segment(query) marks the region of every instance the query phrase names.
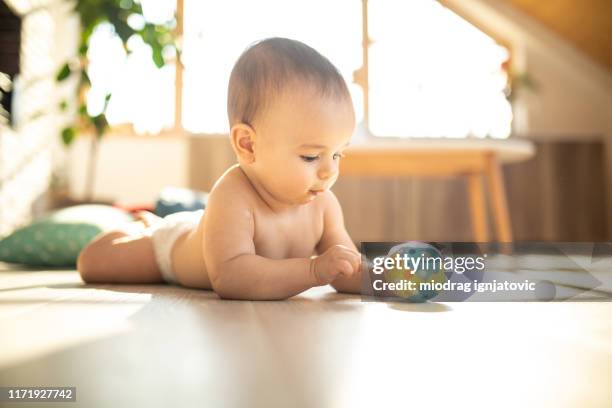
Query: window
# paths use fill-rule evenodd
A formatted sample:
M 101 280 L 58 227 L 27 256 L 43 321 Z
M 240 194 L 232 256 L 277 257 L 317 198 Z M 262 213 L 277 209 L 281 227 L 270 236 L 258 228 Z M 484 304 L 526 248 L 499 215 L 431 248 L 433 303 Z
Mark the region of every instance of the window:
M 337 66 L 349 85 L 359 115 L 363 110 L 360 104 L 362 90 L 352 83 L 352 74 L 361 64 L 361 9 L 355 0 L 311 0 L 307 1 L 251 0 L 212 1 L 208 0 L 185 0 L 184 37 L 184 49 L 183 126 L 189 131 L 203 133 L 229 132 L 226 108 L 227 85 L 232 66 L 245 48 L 255 40 L 273 36 L 286 37 L 302 41 L 313 47 L 326 56 Z
M 450 137 L 457 138 L 469 136 L 503 138 L 509 136 L 512 117 L 511 107 L 504 94 L 507 78 L 502 66 L 509 56 L 508 51 L 475 27 L 435 1 L 427 0 L 398 1 L 392 0 L 370 0 L 369 5 L 369 36 L 373 42 L 369 51 L 369 122 L 371 133 L 380 136 L 418 137 Z
M 88 73 L 92 83 L 92 87 L 87 96 L 87 106 L 90 114 L 95 115 L 102 111 L 107 93 L 112 92 L 112 97 L 108 104 L 107 118 L 111 126 L 126 123 L 132 123 L 137 133 L 156 133 L 166 128 L 174 126 L 175 64 L 168 64 L 159 70 L 154 64 L 151 57 L 151 49 L 137 36 L 133 36 L 128 42 L 129 56 L 125 51 L 120 40 L 114 32 L 110 24 L 100 24 L 91 36 L 88 54 L 89 62 Z M 160 24 L 170 21 L 174 18 L 175 4 L 174 0 L 141 0 L 145 21 Z M 144 25 L 144 22 L 133 19 L 127 21 L 131 26 Z
M 504 93 L 508 78 L 502 66 L 509 60 L 509 52 L 484 33 L 434 0 L 369 0 L 367 14 L 369 38 L 373 41 L 367 50 L 362 49 L 363 25 L 362 0 L 317 0 L 288 2 L 277 0 L 231 0 L 220 2 L 208 0 L 177 0 L 183 3 L 183 52 L 181 124 L 186 130 L 196 133 L 226 133 L 228 129 L 226 110 L 227 85 L 231 68 L 242 51 L 255 40 L 273 36 L 283 36 L 303 41 L 327 56 L 339 68 L 350 87 L 358 122 L 364 120 L 364 94 L 368 97 L 367 121 L 372 134 L 379 136 L 414 137 L 508 137 L 511 131 L 512 111 Z M 90 114 L 103 106 L 105 94 L 112 89 L 113 93 L 108 112 L 109 123 L 133 122 L 137 131 L 155 132 L 174 125 L 175 66 L 167 66 L 158 71 L 151 61 L 149 48 L 138 39 L 130 42 L 131 55 L 127 56 L 109 29 L 101 26 L 92 39 L 90 74 L 94 85 L 88 99 Z M 142 0 L 145 17 L 148 21 L 163 22 L 171 18 L 175 9 L 175 0 Z M 353 74 L 362 67 L 364 51 L 368 51 L 368 81 L 353 82 Z

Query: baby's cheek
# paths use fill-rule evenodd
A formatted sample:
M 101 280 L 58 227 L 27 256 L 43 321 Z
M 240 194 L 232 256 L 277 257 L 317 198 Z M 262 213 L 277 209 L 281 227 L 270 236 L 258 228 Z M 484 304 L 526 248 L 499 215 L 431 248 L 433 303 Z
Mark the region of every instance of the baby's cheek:
M 309 188 L 312 186 L 314 178 L 312 174 L 307 170 L 302 170 L 294 173 L 294 177 L 292 178 L 291 183 L 294 189 L 302 190 L 305 188 Z
M 307 170 L 309 171 L 304 172 L 304 181 L 309 184 L 321 184 L 317 182 L 319 181 L 318 172 L 316 166 L 312 166 L 312 167 Z

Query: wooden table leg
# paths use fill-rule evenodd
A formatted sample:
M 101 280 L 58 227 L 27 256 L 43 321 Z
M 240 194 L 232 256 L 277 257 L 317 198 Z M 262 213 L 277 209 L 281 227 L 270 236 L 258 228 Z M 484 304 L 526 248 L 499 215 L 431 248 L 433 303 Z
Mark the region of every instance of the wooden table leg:
M 486 209 L 481 173 L 477 172 L 478 173 L 472 173 L 467 176 L 469 197 L 470 197 L 470 206 L 472 226 L 475 242 L 488 242 L 489 238 Z
M 497 234 L 498 242 L 512 242 L 513 240 L 511 225 L 503 177 L 500 165 L 495 155 L 492 153 L 487 155 L 485 172 L 488 183 L 491 200 L 493 216 Z

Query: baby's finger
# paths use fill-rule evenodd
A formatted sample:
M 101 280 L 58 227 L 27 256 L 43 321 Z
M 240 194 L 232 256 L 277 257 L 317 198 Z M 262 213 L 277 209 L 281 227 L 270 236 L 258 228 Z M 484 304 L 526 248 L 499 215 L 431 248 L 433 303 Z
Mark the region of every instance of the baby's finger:
M 345 259 L 349 261 L 352 267 L 355 272 L 359 271 L 361 267 L 361 255 L 360 253 L 355 251 L 348 248 L 347 247 L 347 251 L 343 251 L 343 259 Z
M 353 275 L 354 271 L 352 264 L 348 260 L 344 259 L 340 259 L 338 263 L 338 270 L 340 274 L 346 277 L 349 277 Z

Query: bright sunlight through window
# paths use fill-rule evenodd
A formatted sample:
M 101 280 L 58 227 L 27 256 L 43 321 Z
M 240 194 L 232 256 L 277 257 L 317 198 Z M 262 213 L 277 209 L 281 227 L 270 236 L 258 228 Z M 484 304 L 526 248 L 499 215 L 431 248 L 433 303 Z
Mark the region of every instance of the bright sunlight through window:
M 504 94 L 507 77 L 502 65 L 508 58 L 508 51 L 476 28 L 433 0 L 369 0 L 369 31 L 372 42 L 369 51 L 369 120 L 371 132 L 377 136 L 414 137 L 509 137 L 513 112 Z M 228 131 L 226 108 L 227 83 L 232 66 L 242 51 L 254 41 L 273 36 L 294 38 L 312 46 L 328 57 L 339 69 L 349 84 L 358 120 L 363 120 L 363 93 L 360 87 L 352 83 L 353 72 L 362 65 L 362 29 L 361 0 L 321 0 L 299 1 L 261 0 L 257 1 L 237 0 L 214 2 L 207 0 L 184 0 L 183 77 L 183 103 L 182 124 L 186 130 L 197 133 L 224 133 Z M 106 93 L 113 91 L 107 114 L 110 124 L 133 123 L 136 131 L 153 133 L 172 127 L 174 118 L 175 69 L 173 63 L 157 70 L 151 59 L 149 47 L 140 40 L 131 39 L 128 46 L 132 52 L 128 56 L 108 26 L 101 26 L 92 37 L 89 71 L 93 86 L 88 96 L 88 109 L 93 115 L 102 109 Z M 175 9 L 175 0 L 142 0 L 146 20 L 161 23 L 171 19 Z
M 112 91 L 112 97 L 108 105 L 107 118 L 111 125 L 132 123 L 137 133 L 156 133 L 166 128 L 172 127 L 174 121 L 175 69 L 174 64 L 168 64 L 159 70 L 154 64 L 151 57 L 151 49 L 138 37 L 132 37 L 128 42 L 128 47 L 131 53 L 127 55 L 119 39 L 108 24 L 102 24 L 92 33 L 88 55 L 90 61 L 88 71 L 92 85 L 87 97 L 88 112 L 93 115 L 100 113 L 103 109 L 105 95 Z M 159 25 L 174 19 L 175 5 L 174 0 L 141 0 L 145 20 Z M 135 26 L 142 26 L 145 22 L 132 19 L 127 22 Z
M 197 0 L 185 0 L 184 43 L 184 99 L 183 124 L 188 131 L 209 133 L 228 132 L 226 106 L 227 86 L 232 66 L 245 48 L 254 41 L 269 37 L 286 37 L 302 41 L 316 49 L 331 60 L 339 69 L 349 85 L 359 116 L 363 110 L 361 104 L 362 90 L 352 83 L 352 72 L 361 65 L 361 9 L 359 0 L 322 0 L 296 1 L 262 0 L 236 0 L 217 2 Z
M 504 138 L 510 135 L 512 116 L 511 107 L 504 94 L 507 78 L 502 65 L 508 58 L 508 51 L 470 24 L 435 1 L 424 0 L 397 1 L 393 0 L 369 0 L 369 31 L 372 42 L 369 55 L 370 127 L 373 134 L 380 136 L 415 137 L 485 137 Z

